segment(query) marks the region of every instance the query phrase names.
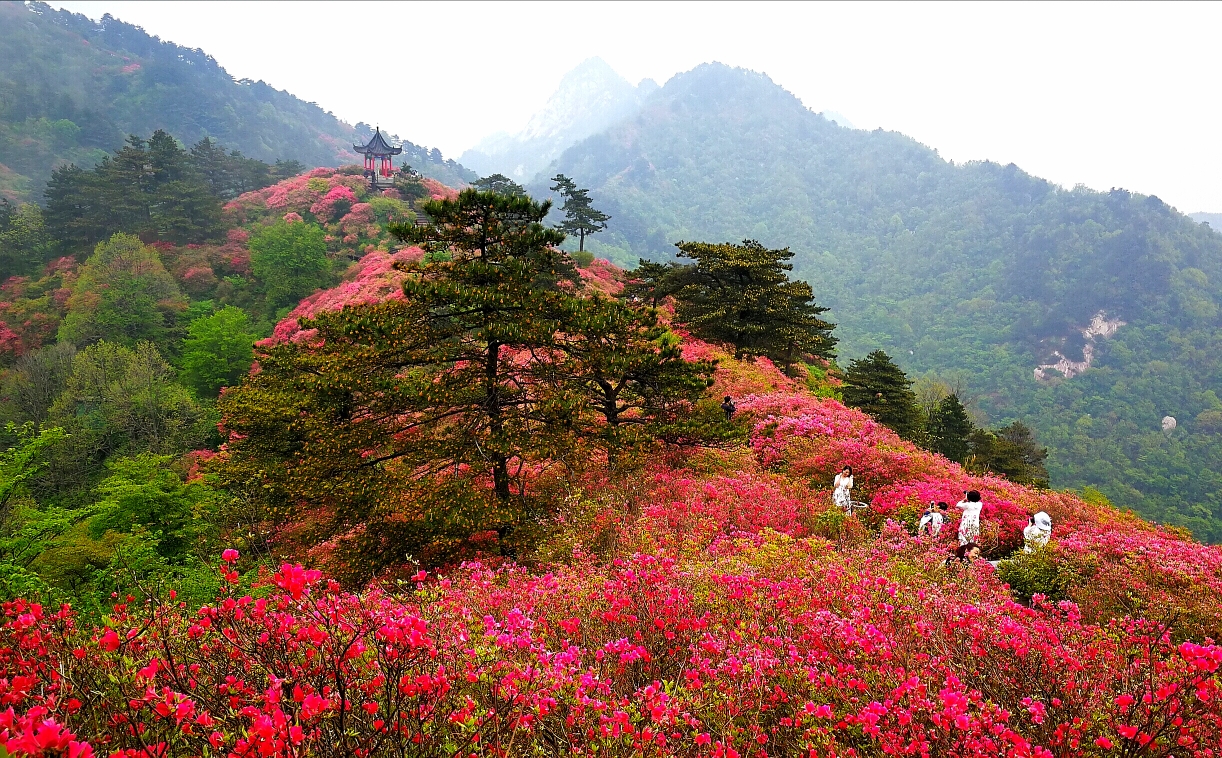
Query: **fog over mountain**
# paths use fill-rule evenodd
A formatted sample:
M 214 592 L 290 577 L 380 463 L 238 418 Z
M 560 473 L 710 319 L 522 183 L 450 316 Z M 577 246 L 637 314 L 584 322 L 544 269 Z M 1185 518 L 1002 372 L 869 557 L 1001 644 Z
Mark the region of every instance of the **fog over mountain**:
M 601 58 L 589 58 L 566 74 L 543 108 L 534 114 L 524 129 L 516 134 L 499 133 L 492 135 L 461 155 L 460 162 L 483 175 L 501 173 L 521 181 L 530 180 L 566 149 L 580 140 L 602 131 L 637 112 L 646 98 L 659 88 L 656 82 L 648 78 L 634 86 L 616 72 Z

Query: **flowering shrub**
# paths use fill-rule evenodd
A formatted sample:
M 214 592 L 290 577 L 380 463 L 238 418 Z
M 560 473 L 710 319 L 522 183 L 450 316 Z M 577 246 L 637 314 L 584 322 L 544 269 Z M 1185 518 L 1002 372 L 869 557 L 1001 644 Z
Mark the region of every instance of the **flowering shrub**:
M 420 180 L 425 189 L 429 192 L 431 199 L 436 200 L 440 200 L 447 199 L 452 200 L 456 198 L 459 193 L 458 190 L 451 188 L 432 178 L 425 177 Z
M 0 285 L 0 358 L 10 359 L 38 349 L 53 340 L 61 320 L 66 312 L 67 302 L 77 275 L 75 259 L 64 257 L 49 263 L 39 279 L 33 280 L 27 277 L 11 277 Z
M 589 265 L 578 269 L 584 287 L 589 291 L 605 295 L 616 295 L 622 290 L 624 282 L 624 271 L 604 259 L 594 259 Z
M 391 253 L 373 249 L 354 265 L 347 281 L 333 288 L 319 291 L 305 299 L 276 325 L 270 338 L 258 344 L 265 345 L 293 339 L 301 332 L 299 320 L 312 318 L 322 312 L 339 310 L 348 305 L 382 302 L 403 297 L 402 284 L 405 274 L 395 269 L 395 263 L 417 261 L 423 256 L 421 248 L 411 247 Z
M 353 595 L 298 564 L 281 565 L 258 598 L 237 589 L 237 550 L 223 553 L 226 588 L 215 602 L 192 613 L 170 597 L 116 605 L 108 626 L 85 630 L 66 607 L 52 613 L 22 601 L 4 604 L 0 651 L 4 672 L 0 744 L 26 755 L 324 756 L 345 755 L 796 755 L 867 754 L 1052 756 L 1089 754 L 1210 755 L 1222 735 L 1219 695 L 1222 649 L 1211 643 L 1175 643 L 1156 625 L 1131 620 L 1100 626 L 1084 623 L 1073 605 L 1019 607 L 984 573 L 942 578 L 921 573 L 902 583 L 884 577 L 870 547 L 840 555 L 819 544 L 766 532 L 691 561 L 638 553 L 600 565 L 577 553 L 571 563 L 544 574 L 472 564 L 436 582 L 420 572 L 415 593 L 397 596 L 375 588 Z
M 310 206 L 310 213 L 321 221 L 331 221 L 347 212 L 357 201 L 357 196 L 350 188 L 341 184 L 333 187 L 321 198 Z

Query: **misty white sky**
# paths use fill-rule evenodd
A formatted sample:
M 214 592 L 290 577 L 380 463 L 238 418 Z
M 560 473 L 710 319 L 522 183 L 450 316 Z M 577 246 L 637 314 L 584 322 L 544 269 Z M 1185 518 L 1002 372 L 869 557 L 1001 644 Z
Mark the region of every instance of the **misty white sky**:
M 517 131 L 552 92 L 563 74 L 587 57 L 600 56 L 632 82 L 648 76 L 662 84 L 673 75 L 711 59 L 764 72 L 815 110 L 839 111 L 857 126 L 902 131 L 957 161 L 990 158 L 1069 186 L 1120 187 L 1156 195 L 1185 212 L 1222 210 L 1222 3 L 967 4 L 521 3 L 132 2 L 100 0 L 52 3 L 97 19 L 107 12 L 160 37 L 211 53 L 234 77 L 259 79 L 323 106 L 351 124 L 363 120 L 454 157 L 493 131 Z

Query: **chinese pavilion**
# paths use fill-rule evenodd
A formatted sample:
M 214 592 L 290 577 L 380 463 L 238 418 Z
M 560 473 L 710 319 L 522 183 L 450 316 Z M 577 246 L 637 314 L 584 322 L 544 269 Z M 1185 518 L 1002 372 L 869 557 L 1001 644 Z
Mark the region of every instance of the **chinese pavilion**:
M 379 127 L 369 142 L 363 146 L 359 145 L 353 145 L 355 151 L 365 156 L 364 169 L 364 176 L 368 177 L 375 189 L 381 186 L 388 186 L 393 172 L 393 166 L 392 157 L 401 153 L 403 148 L 391 146 L 381 134 Z M 380 165 L 376 164 L 380 159 Z

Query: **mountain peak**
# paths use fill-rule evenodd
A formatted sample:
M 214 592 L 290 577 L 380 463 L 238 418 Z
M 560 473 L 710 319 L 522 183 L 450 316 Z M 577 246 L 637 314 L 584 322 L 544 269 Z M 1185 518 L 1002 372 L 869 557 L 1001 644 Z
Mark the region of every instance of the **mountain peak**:
M 531 179 L 568 147 L 585 138 L 602 131 L 638 111 L 644 99 L 660 88 L 652 79 L 644 79 L 635 87 L 601 58 L 593 57 L 585 60 L 564 75 L 555 91 L 540 110 L 533 115 L 523 130 L 513 135 L 502 133 L 492 135 L 461 156 L 460 160 L 482 174 L 502 173 L 523 181 Z

